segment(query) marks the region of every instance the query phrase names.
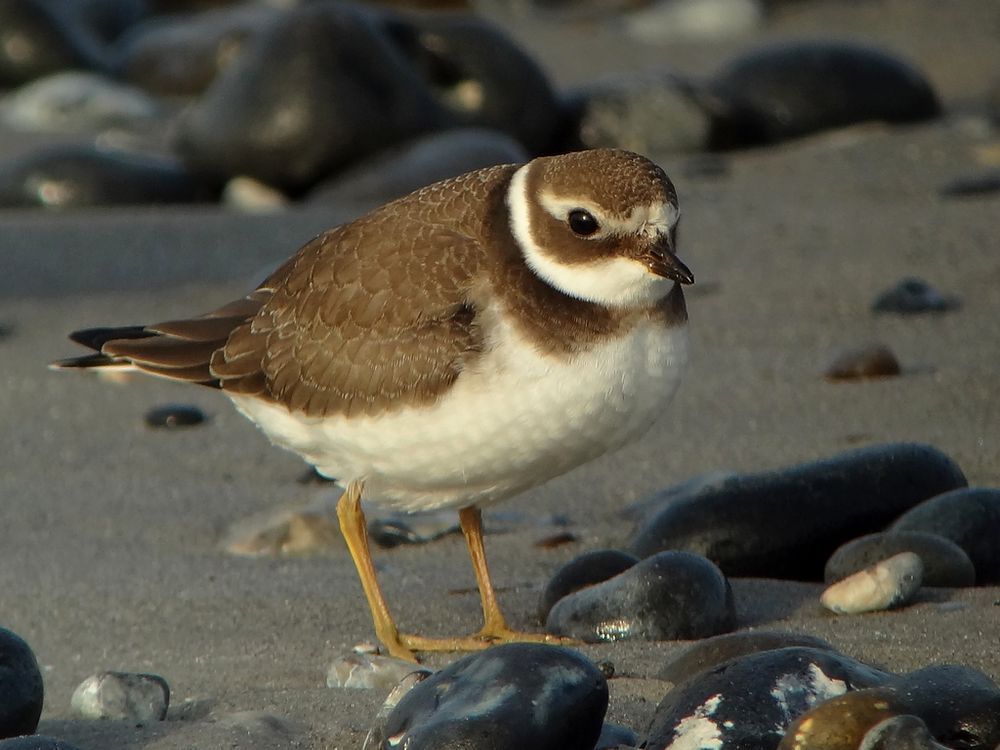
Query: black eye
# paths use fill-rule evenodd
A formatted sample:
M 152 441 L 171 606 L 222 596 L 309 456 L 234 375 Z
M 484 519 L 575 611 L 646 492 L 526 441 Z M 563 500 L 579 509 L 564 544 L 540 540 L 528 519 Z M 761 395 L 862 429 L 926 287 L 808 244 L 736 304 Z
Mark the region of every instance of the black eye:
M 575 234 L 582 236 L 588 236 L 592 235 L 599 230 L 600 226 L 592 214 L 585 210 L 581 209 L 573 209 L 568 216 L 568 222 L 571 229 Z

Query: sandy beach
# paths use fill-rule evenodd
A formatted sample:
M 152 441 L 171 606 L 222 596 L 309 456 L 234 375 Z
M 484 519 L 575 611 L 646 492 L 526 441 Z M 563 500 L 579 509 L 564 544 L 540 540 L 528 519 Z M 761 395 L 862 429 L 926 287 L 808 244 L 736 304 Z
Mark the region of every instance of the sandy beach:
M 43 669 L 47 697 L 39 730 L 86 748 L 289 747 L 359 749 L 384 693 L 326 688 L 326 669 L 336 656 L 374 635 L 346 548 L 304 557 L 239 557 L 227 553 L 220 542 L 233 523 L 271 508 L 312 504 L 331 488 L 297 483 L 305 468 L 298 458 L 274 448 L 217 393 L 139 377 L 124 385 L 45 368 L 48 361 L 78 353 L 65 335 L 74 328 L 153 321 L 208 310 L 241 295 L 313 234 L 350 217 L 333 209 L 296 209 L 270 216 L 242 216 L 217 207 L 0 212 L 0 505 L 0 623 L 29 641 Z M 862 126 L 768 148 L 724 155 L 726 172 L 707 176 L 690 156 L 658 158 L 677 185 L 683 216 L 680 253 L 699 281 L 688 296 L 693 361 L 673 405 L 646 439 L 490 510 L 517 514 L 511 530 L 487 535 L 487 548 L 504 607 L 514 625 L 535 630 L 537 596 L 559 565 L 586 550 L 623 545 L 632 528 L 620 510 L 658 489 L 713 470 L 762 471 L 891 440 L 929 442 L 957 460 L 972 486 L 1000 487 L 1000 206 L 996 195 L 949 200 L 938 193 L 947 182 L 1000 164 L 1000 134 L 987 124 L 981 103 L 1000 72 L 1000 8 L 977 1 L 875 0 L 868 2 L 806 2 L 781 5 L 760 36 L 645 46 L 593 25 L 516 25 L 511 29 L 560 84 L 578 83 L 600 72 L 668 65 L 689 74 L 709 73 L 734 52 L 765 40 L 826 34 L 877 43 L 922 68 L 942 99 L 946 115 L 936 122 L 908 127 Z M 1000 681 L 1000 588 L 924 589 L 913 606 L 889 613 L 839 618 L 820 608 L 821 584 L 733 579 L 740 627 L 782 628 L 823 636 L 848 655 L 900 672 L 938 663 L 968 664 Z M 429 634 L 460 634 L 478 626 L 479 604 L 461 536 L 451 536 L 429 545 L 375 551 L 388 598 L 406 628 Z M 69 696 L 86 676 L 107 669 L 159 673 L 173 689 L 168 721 L 141 727 L 73 718 Z M 609 720 L 643 731 L 668 685 L 654 678 L 662 662 L 685 643 L 625 642 L 581 648 L 590 659 L 614 663 Z M 870 306 L 878 293 L 906 276 L 918 276 L 961 301 L 960 309 L 940 315 L 874 316 Z M 870 341 L 888 344 L 903 364 L 901 377 L 834 384 L 821 375 L 838 350 Z M 142 418 L 151 407 L 173 402 L 198 405 L 210 416 L 203 426 L 172 431 L 148 429 Z M 577 541 L 549 549 L 536 544 L 553 530 L 542 522 L 554 513 L 564 515 Z M 433 668 L 455 658 L 439 654 L 426 660 Z

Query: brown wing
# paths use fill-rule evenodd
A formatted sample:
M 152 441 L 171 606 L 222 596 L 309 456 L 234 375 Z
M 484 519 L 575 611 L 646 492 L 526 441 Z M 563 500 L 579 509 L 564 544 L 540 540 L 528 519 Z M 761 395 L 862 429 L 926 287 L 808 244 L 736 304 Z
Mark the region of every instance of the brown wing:
M 261 286 L 270 296 L 252 319 L 234 329 L 223 347 L 212 354 L 210 370 L 227 392 L 265 396 L 295 411 L 314 416 L 367 413 L 403 405 L 431 402 L 451 385 L 470 359 L 483 349 L 474 309 L 468 301 L 468 292 L 482 257 L 474 240 L 438 226 L 403 223 L 410 236 L 398 237 L 399 223 L 368 221 L 337 228 L 312 241 Z M 397 251 L 401 242 L 413 250 Z

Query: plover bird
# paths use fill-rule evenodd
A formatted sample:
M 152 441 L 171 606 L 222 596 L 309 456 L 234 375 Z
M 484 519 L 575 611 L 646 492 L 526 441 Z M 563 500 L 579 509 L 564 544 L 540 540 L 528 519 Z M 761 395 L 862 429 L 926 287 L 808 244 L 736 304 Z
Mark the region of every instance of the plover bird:
M 509 640 L 559 640 L 548 635 L 513 632 L 500 612 L 483 550 L 480 508 L 542 483 L 643 435 L 671 400 L 687 358 L 686 310 L 681 287 L 694 279 L 675 253 L 678 207 L 675 189 L 662 169 L 642 156 L 621 150 L 592 150 L 479 170 L 429 186 L 315 237 L 247 296 L 201 316 L 144 326 L 87 329 L 69 336 L 96 353 L 55 363 L 55 367 L 124 368 L 219 389 L 276 444 L 296 453 L 346 488 L 337 506 L 338 518 L 370 607 L 377 636 L 393 655 L 412 660 L 414 650 L 465 650 Z M 361 504 L 362 497 L 404 510 L 457 509 L 476 575 L 484 617 L 483 628 L 467 638 L 430 638 L 399 632 L 375 576 Z

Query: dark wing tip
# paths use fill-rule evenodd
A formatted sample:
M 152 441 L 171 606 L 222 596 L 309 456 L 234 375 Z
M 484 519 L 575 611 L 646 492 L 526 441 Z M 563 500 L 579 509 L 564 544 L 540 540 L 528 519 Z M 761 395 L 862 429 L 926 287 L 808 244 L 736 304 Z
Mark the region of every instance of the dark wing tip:
M 77 330 L 69 334 L 69 340 L 99 352 L 107 341 L 121 339 L 139 339 L 152 337 L 157 334 L 148 330 L 143 326 L 129 326 L 125 327 L 100 327 Z

